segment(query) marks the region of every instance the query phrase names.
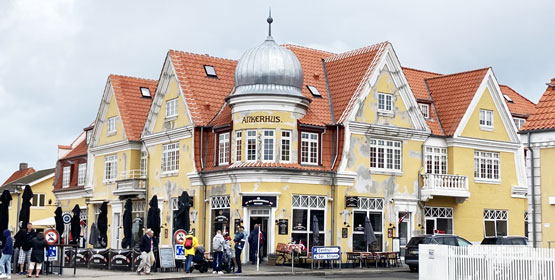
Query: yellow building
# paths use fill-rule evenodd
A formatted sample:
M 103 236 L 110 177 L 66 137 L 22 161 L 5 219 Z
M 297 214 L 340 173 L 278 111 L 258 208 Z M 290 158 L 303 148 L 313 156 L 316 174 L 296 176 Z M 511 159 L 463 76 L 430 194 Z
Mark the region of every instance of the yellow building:
M 520 135 L 523 142 L 527 148 L 527 171 L 529 191 L 529 216 L 528 221 L 530 226 L 528 227 L 529 235 L 535 247 L 549 247 L 553 248 L 555 245 L 555 192 L 553 188 L 555 184 L 555 177 L 553 173 L 553 168 L 551 164 L 555 156 L 555 116 L 552 109 L 555 108 L 555 78 L 549 82 L 546 90 L 537 105 L 535 110 L 521 128 Z

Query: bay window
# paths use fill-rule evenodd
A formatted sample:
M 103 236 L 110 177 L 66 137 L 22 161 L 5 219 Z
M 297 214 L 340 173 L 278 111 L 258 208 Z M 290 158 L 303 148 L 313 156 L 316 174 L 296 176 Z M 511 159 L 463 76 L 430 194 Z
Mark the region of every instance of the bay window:
M 274 141 L 274 130 L 264 130 L 263 133 L 263 149 L 264 147 L 263 160 L 266 161 L 273 161 L 274 159 L 274 146 L 275 148 Z
M 257 136 L 256 130 L 248 130 L 247 133 L 246 143 L 247 161 L 256 161 L 257 157 L 256 158 L 257 143 L 256 134 Z
M 287 130 L 282 130 L 281 133 L 281 162 L 289 162 L 290 160 L 291 135 L 291 131 Z
M 235 136 L 236 134 L 235 140 L 236 154 L 236 158 L 235 160 L 240 162 L 242 159 L 242 132 L 240 131 L 236 131 Z

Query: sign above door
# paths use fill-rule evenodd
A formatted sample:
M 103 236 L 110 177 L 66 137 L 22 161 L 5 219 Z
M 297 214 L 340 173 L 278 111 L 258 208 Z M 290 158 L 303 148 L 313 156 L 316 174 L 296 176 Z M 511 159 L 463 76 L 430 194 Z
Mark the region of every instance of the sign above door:
M 277 204 L 277 200 L 276 196 L 242 196 L 242 206 L 247 207 L 276 207 Z

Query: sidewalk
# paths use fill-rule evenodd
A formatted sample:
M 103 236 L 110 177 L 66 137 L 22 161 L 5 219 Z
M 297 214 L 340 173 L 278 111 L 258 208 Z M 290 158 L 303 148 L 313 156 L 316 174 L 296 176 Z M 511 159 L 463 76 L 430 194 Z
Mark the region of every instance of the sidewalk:
M 304 275 L 319 276 L 330 275 L 353 274 L 361 274 L 400 271 L 408 271 L 407 267 L 389 268 L 342 268 L 313 270 L 304 268 L 295 267 L 292 274 L 290 266 L 273 266 L 261 265 L 259 271 L 256 271 L 256 266 L 245 264 L 243 267 L 243 274 L 232 274 L 216 275 L 212 274 L 212 270 L 206 273 L 200 273 L 196 271 L 191 274 L 186 274 L 183 272 L 155 272 L 148 275 L 141 276 L 134 272 L 126 271 L 116 271 L 102 270 L 82 268 L 78 268 L 75 278 L 81 280 L 86 280 L 90 279 L 99 280 L 120 280 L 143 279 L 175 279 L 213 277 L 220 277 L 239 276 L 243 277 L 258 276 L 271 276 Z M 64 269 L 64 276 L 52 275 L 41 275 L 40 278 L 47 279 L 73 278 L 73 269 Z M 27 279 L 27 277 L 13 274 L 11 279 Z

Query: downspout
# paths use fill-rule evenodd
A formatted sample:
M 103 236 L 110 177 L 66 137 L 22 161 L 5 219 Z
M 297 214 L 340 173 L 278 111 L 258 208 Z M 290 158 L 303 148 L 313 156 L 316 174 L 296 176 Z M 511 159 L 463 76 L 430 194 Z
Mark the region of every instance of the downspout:
M 535 174 L 534 158 L 534 154 L 531 145 L 531 133 L 529 130 L 527 134 L 528 136 L 528 141 L 527 146 L 530 153 L 530 164 L 531 172 L 530 170 L 531 178 L 531 193 L 532 215 L 532 233 L 533 247 L 536 248 L 537 246 L 537 241 L 536 218 L 536 214 L 535 191 Z
M 417 192 L 418 202 L 420 209 L 421 213 L 420 218 L 420 231 L 425 225 L 425 221 L 424 210 L 425 204 L 422 200 L 421 189 L 422 191 L 422 183 L 424 179 L 421 180 L 422 171 L 424 170 L 425 162 L 425 155 L 424 157 L 425 151 L 425 144 L 423 144 L 427 141 L 424 141 L 421 145 L 421 166 L 419 170 L 418 171 L 417 177 L 418 183 L 418 190 Z
M 207 137 L 205 140 L 204 133 L 204 126 L 201 126 L 200 152 L 199 156 L 201 157 L 201 171 L 199 172 L 199 176 L 201 180 L 203 189 L 203 195 L 201 201 L 198 203 L 202 203 L 202 215 L 203 219 L 202 226 L 202 238 L 203 244 L 206 244 L 206 219 L 207 221 L 206 212 L 206 201 L 207 187 L 204 176 L 205 163 L 207 152 L 206 145 L 207 147 Z

